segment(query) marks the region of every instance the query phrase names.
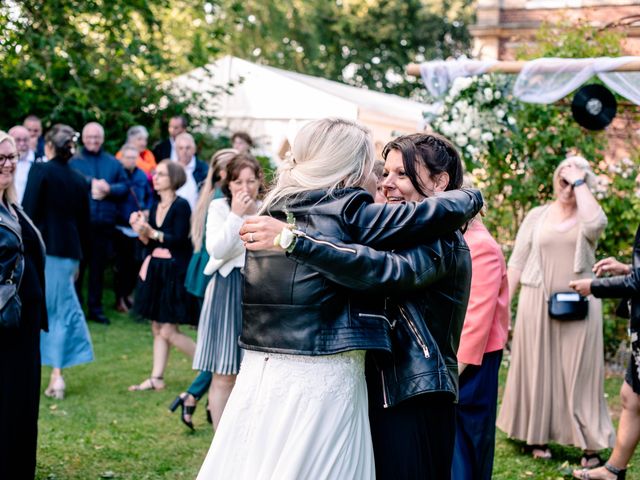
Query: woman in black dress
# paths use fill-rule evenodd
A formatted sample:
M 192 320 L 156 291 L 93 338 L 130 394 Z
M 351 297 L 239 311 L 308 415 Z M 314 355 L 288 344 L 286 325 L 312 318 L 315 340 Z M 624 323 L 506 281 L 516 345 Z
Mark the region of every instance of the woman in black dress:
M 174 346 L 192 358 L 195 350 L 195 342 L 189 337 L 181 333 L 178 328 L 178 323 L 191 323 L 187 303 L 186 291 L 184 286 L 187 267 L 192 253 L 192 248 L 189 236 L 191 211 L 187 201 L 176 195 L 176 191 L 187 181 L 184 169 L 178 164 L 169 160 L 164 160 L 158 164 L 153 177 L 153 186 L 160 199 L 152 206 L 148 221 L 143 212 L 135 212 L 131 215 L 130 224 L 146 247 L 149 254 L 143 263 L 140 273 L 140 280 L 134 304 L 134 309 L 138 315 L 151 320 L 154 340 L 153 355 L 153 365 L 150 377 L 139 384 L 130 386 L 129 391 L 150 390 L 159 390 L 165 387 L 163 376 L 168 358 L 170 346 Z
M 0 132 L 0 280 L 3 285 L 13 276 L 15 282 L 19 284 L 18 294 L 22 305 L 18 326 L 12 329 L 0 327 L 0 479 L 29 479 L 35 477 L 40 378 L 40 329 L 47 329 L 47 319 L 44 298 L 44 245 L 37 229 L 16 203 L 13 177 L 18 157 L 14 141 L 5 132 Z

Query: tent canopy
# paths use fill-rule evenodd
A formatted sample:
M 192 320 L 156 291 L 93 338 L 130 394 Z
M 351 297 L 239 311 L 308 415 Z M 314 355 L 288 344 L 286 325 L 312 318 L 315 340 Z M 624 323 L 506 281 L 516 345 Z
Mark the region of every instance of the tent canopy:
M 326 117 L 340 117 L 358 121 L 371 129 L 378 149 L 389 140 L 401 133 L 413 133 L 422 125 L 423 111 L 428 107 L 423 104 L 397 96 L 345 85 L 338 82 L 252 63 L 232 56 L 225 56 L 215 62 L 176 78 L 173 83 L 178 87 L 202 92 L 214 87 L 224 87 L 233 84 L 229 92 L 217 95 L 208 102 L 206 108 L 219 119 L 215 127 L 232 131 L 244 130 L 253 136 L 266 152 L 277 157 L 299 128 L 308 121 Z

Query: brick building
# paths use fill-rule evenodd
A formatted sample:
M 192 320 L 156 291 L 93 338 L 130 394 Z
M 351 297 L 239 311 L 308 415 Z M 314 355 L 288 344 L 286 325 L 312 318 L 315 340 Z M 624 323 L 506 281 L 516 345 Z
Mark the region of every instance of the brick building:
M 474 39 L 474 51 L 478 58 L 508 60 L 514 59 L 516 49 L 521 43 L 529 41 L 538 27 L 544 21 L 553 23 L 563 20 L 572 21 L 586 21 L 595 26 L 604 27 L 616 25 L 626 31 L 625 53 L 629 55 L 640 55 L 640 0 L 477 0 L 477 21 L 470 29 Z
M 640 0 L 477 0 L 477 23 L 469 28 L 474 38 L 474 53 L 477 58 L 487 59 L 514 60 L 517 47 L 532 40 L 535 32 L 542 22 L 555 23 L 563 21 L 574 22 L 580 21 L 604 28 L 621 28 L 625 33 L 624 54 L 640 56 Z M 632 156 L 640 149 L 640 124 L 638 120 L 638 107 L 624 100 L 618 107 L 618 114 L 612 123 L 607 128 L 609 147 L 605 157 L 613 161 Z

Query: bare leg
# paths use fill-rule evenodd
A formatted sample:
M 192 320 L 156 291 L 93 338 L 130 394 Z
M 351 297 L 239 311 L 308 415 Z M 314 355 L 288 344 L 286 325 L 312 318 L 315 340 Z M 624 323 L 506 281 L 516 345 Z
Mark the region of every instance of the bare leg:
M 224 375 L 214 374 L 209 391 L 209 408 L 211 413 L 214 432 L 217 428 L 221 417 L 229 397 L 235 384 L 236 375 Z
M 616 442 L 612 454 L 607 463 L 618 469 L 624 469 L 630 460 L 640 439 L 640 396 L 633 391 L 630 385 L 624 382 L 621 389 L 622 411 L 617 433 Z M 593 480 L 602 479 L 615 479 L 616 476 L 603 467 L 588 470 L 588 477 L 584 475 L 582 470 L 578 470 L 574 471 L 574 477 L 579 478 L 589 478 Z
M 161 334 L 161 324 L 152 320 L 151 326 L 154 340 L 153 347 L 153 363 L 151 377 L 145 380 L 138 385 L 133 385 L 129 387 L 129 391 L 152 390 L 159 390 L 165 387 L 163 376 L 169 354 L 169 343 Z
M 195 352 L 196 346 L 195 342 L 188 336 L 180 332 L 177 325 L 173 324 L 162 324 L 161 329 L 161 334 L 163 338 L 167 340 L 168 343 L 174 346 L 191 358 L 193 358 Z

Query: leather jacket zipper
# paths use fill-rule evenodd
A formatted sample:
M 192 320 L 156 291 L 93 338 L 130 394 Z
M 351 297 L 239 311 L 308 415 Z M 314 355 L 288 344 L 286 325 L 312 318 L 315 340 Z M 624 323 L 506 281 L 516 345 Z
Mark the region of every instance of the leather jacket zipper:
M 401 314 L 406 321 L 410 329 L 415 336 L 416 340 L 423 352 L 425 358 L 430 358 L 430 353 L 425 341 L 421 336 L 417 328 L 410 318 L 410 317 L 405 311 L 403 307 L 399 305 L 399 309 Z
M 357 252 L 356 250 L 351 248 L 338 246 L 330 242 L 316 239 L 312 237 L 301 231 L 296 230 L 294 233 L 313 242 L 320 244 L 329 246 L 339 251 L 341 251 L 356 254 Z
M 382 369 L 380 371 L 382 384 L 383 404 L 384 409 L 385 408 L 389 408 L 389 404 L 386 390 L 386 386 L 384 377 L 384 373 Z

